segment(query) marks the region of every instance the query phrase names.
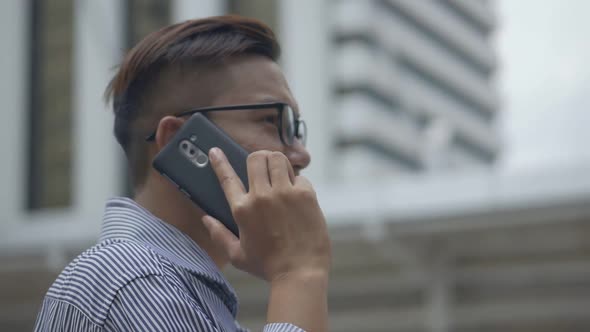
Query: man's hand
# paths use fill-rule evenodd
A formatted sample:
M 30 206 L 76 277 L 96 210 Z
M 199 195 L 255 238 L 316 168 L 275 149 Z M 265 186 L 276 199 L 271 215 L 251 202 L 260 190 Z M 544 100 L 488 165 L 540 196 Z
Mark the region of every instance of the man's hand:
M 294 175 L 292 167 L 285 155 L 279 152 L 260 151 L 250 154 L 247 160 L 249 191 L 245 191 L 244 186 L 220 149 L 213 148 L 209 154 L 211 163 L 218 177 L 227 198 L 240 233 L 240 239 L 236 237 L 218 221 L 210 216 L 204 216 L 203 221 L 208 230 L 213 241 L 221 245 L 233 265 L 240 269 L 269 281 L 271 286 L 267 321 L 292 323 L 308 331 L 327 331 L 327 287 L 331 256 L 331 247 L 325 220 L 312 186 L 306 178 Z
M 209 216 L 204 217 L 204 221 L 214 240 L 222 245 L 229 257 L 232 264 L 240 269 L 271 282 L 292 276 L 314 274 L 327 276 L 330 265 L 331 249 L 324 216 L 318 204 L 314 189 L 308 180 L 301 176 L 294 176 L 292 168 L 286 156 L 280 152 L 258 151 L 249 155 L 247 162 L 249 185 L 249 192 L 246 192 L 243 185 L 221 150 L 213 148 L 210 152 L 210 160 L 227 198 L 240 233 L 239 240 L 220 223 Z

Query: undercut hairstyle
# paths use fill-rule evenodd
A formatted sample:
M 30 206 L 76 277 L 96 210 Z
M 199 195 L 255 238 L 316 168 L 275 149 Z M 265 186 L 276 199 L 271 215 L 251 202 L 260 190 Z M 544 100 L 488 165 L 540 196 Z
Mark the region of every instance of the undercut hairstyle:
M 272 30 L 266 24 L 254 19 L 231 15 L 191 20 L 165 27 L 148 35 L 127 53 L 105 92 L 106 103 L 111 103 L 115 117 L 114 124 L 114 135 L 126 154 L 132 184 L 135 190 L 144 183 L 148 175 L 150 164 L 148 157 L 148 143 L 145 139 L 149 132 L 155 129 L 162 115 L 155 112 L 145 105 L 145 101 L 158 97 L 158 89 L 153 89 L 164 70 L 185 66 L 217 65 L 232 57 L 244 55 L 260 55 L 277 62 L 280 55 L 280 46 Z M 173 114 L 170 110 L 166 115 Z

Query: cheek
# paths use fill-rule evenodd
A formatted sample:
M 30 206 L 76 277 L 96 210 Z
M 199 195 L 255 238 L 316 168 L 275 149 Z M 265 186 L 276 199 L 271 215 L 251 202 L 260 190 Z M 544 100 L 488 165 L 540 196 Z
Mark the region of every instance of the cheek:
M 278 138 L 276 139 L 267 133 L 259 132 L 260 133 L 255 133 L 240 135 L 241 137 L 235 140 L 240 145 L 249 153 L 261 150 L 278 151 L 283 152 L 284 147 Z

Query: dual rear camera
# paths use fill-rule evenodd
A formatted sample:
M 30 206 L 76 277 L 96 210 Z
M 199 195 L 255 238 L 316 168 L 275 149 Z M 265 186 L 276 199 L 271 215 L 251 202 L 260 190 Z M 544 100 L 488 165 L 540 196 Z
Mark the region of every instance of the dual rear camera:
M 207 154 L 197 147 L 192 141 L 196 141 L 196 137 L 192 135 L 189 142 L 189 140 L 182 140 L 179 145 L 179 148 L 183 156 L 185 156 L 191 163 L 200 168 L 205 167 L 208 163 L 209 160 Z
M 188 151 L 189 155 L 191 156 L 195 155 L 196 151 L 196 149 L 195 149 L 188 144 L 190 143 L 184 142 L 181 143 L 181 147 L 184 151 Z

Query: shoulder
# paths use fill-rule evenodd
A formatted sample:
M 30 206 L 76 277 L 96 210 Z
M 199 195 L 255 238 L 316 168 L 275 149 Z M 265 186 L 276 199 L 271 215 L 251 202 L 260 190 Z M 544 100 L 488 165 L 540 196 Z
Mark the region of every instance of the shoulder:
M 136 279 L 121 288 L 112 304 L 104 324 L 108 330 L 127 331 L 142 331 L 146 330 L 161 331 L 219 331 L 216 327 L 218 324 L 209 313 L 193 298 L 170 282 L 167 278 L 159 276 L 148 276 Z
M 106 241 L 87 250 L 71 262 L 58 277 L 47 293 L 46 299 L 50 299 L 73 306 L 97 322 L 104 320 L 112 303 L 120 290 L 130 283 L 139 278 L 163 275 L 163 270 L 161 257 L 142 244 L 125 241 Z
M 121 287 L 126 283 L 136 278 L 151 275 L 157 275 L 162 274 L 161 258 L 146 246 L 139 243 L 124 241 L 116 241 L 111 240 L 100 243 L 96 246 L 89 249 L 81 254 L 68 265 L 61 274 L 67 276 L 69 281 L 79 278 L 89 279 L 104 287 L 108 285 Z

